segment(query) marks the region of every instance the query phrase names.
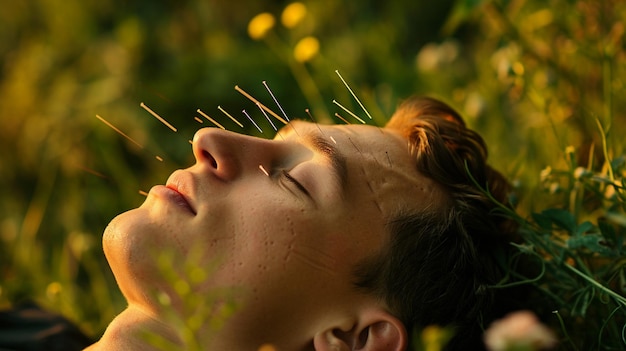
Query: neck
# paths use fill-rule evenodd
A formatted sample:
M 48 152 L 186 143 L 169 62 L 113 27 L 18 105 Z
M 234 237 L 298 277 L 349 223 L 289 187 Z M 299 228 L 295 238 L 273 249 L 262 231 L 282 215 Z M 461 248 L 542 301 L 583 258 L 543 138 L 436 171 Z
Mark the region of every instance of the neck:
M 164 346 L 170 345 L 180 347 L 181 343 L 174 329 L 161 321 L 149 315 L 140 309 L 135 307 L 129 306 L 110 323 L 101 339 L 86 350 L 90 351 L 109 350 L 118 350 L 129 349 L 143 351 L 153 351 L 162 350 Z

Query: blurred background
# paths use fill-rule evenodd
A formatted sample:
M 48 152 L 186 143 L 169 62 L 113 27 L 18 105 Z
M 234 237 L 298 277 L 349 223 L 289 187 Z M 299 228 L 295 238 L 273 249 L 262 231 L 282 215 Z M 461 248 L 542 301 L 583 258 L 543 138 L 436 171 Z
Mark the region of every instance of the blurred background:
M 87 334 L 96 337 L 125 305 L 102 254 L 101 234 L 111 218 L 123 211 L 140 205 L 151 185 L 164 182 L 172 170 L 192 164 L 189 140 L 199 127 L 213 125 L 195 111 L 201 109 L 228 129 L 271 138 L 273 131 L 256 106 L 233 88 L 237 85 L 279 113 L 262 82 L 266 82 L 290 117 L 306 118 L 307 107 L 320 123 L 343 123 L 332 115 L 351 117 L 331 102 L 335 99 L 364 118 L 364 114 L 334 71 L 338 70 L 372 115 L 374 124 L 382 125 L 402 99 L 414 94 L 426 94 L 441 98 L 462 112 L 470 126 L 482 133 L 490 147 L 490 162 L 514 182 L 522 216 L 562 200 L 538 196 L 550 191 L 540 175 L 545 168 L 602 167 L 604 141 L 612 155 L 623 155 L 625 70 L 623 38 L 626 2 L 615 0 L 521 0 L 365 1 L 331 0 L 303 1 L 295 5 L 288 1 L 234 1 L 24 0 L 2 2 L 0 21 L 0 185 L 0 307 L 7 307 L 30 298 L 78 323 Z M 142 101 L 178 129 L 175 133 L 140 107 Z M 261 135 L 239 111 L 246 108 L 265 132 Z M 142 146 L 134 144 L 96 118 L 98 114 Z M 218 105 L 239 119 L 246 128 L 240 128 L 218 110 Z

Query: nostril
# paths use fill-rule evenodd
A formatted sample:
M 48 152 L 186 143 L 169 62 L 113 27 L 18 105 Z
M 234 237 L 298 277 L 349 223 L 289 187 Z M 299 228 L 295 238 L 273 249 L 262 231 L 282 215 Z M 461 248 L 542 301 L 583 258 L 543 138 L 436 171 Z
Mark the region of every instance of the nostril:
M 204 150 L 201 152 L 203 153 L 203 157 L 210 163 L 213 168 L 217 168 L 217 163 L 215 159 L 208 151 Z

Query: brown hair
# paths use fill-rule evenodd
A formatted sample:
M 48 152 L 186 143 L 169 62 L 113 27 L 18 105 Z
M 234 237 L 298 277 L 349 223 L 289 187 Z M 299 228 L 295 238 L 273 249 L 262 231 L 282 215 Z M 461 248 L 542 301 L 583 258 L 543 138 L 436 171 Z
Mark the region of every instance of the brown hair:
M 501 203 L 506 204 L 510 185 L 502 175 L 487 165 L 487 148 L 481 136 L 467 128 L 459 114 L 443 102 L 430 98 L 416 98 L 408 99 L 400 106 L 385 127 L 400 132 L 408 141 L 410 154 L 415 158 L 417 170 L 441 185 L 446 198 L 442 204 L 416 213 L 399 213 L 387 224 L 391 239 L 387 247 L 377 257 L 366 260 L 356 270 L 356 286 L 383 299 L 394 314 L 400 318 L 409 330 L 430 325 L 449 326 L 454 328 L 455 340 L 462 340 L 464 349 L 468 347 L 469 338 L 480 341 L 480 320 L 489 319 L 489 307 L 493 302 L 493 291 L 490 287 L 500 279 L 501 275 L 497 257 L 507 245 L 511 238 L 512 229 L 507 220 L 493 212 L 495 205 L 484 193 L 485 188 Z M 454 340 L 448 348 L 454 349 Z

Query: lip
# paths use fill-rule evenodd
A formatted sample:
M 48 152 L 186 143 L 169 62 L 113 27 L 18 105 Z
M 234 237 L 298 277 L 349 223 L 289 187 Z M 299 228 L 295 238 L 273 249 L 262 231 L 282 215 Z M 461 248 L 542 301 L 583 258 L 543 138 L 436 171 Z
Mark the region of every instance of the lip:
M 164 198 L 185 209 L 196 216 L 197 212 L 192 201 L 192 196 L 194 187 L 193 178 L 189 173 L 182 170 L 177 170 L 170 176 L 165 185 L 156 186 L 155 189 L 159 196 Z
M 174 188 L 169 186 L 157 185 L 152 190 L 158 197 L 166 200 L 171 202 L 196 216 L 197 213 L 190 203 L 187 197 Z

